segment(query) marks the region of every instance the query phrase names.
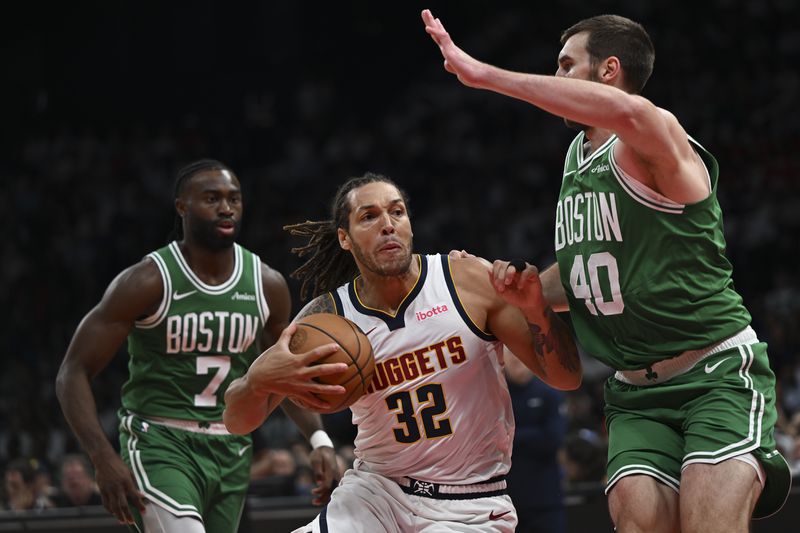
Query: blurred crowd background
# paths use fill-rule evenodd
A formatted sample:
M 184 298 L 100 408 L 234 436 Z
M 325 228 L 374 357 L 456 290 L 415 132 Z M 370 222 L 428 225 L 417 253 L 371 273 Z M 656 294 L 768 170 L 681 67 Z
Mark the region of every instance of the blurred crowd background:
M 0 469 L 5 472 L 2 509 L 86 503 L 91 475 L 53 395 L 55 375 L 77 321 L 96 303 L 115 274 L 165 243 L 173 222 L 172 187 L 177 168 L 206 156 L 224 161 L 236 171 L 245 189 L 245 221 L 241 242 L 287 276 L 300 263 L 288 252 L 294 243 L 281 228 L 286 224 L 327 217 L 327 204 L 339 182 L 369 170 L 392 176 L 410 195 L 416 249 L 424 253 L 463 249 L 490 258 L 524 257 L 544 268 L 552 262 L 554 212 L 564 154 L 572 135 L 557 118 L 504 97 L 465 88 L 442 69 L 441 58 L 419 21 L 419 9 L 430 6 L 466 52 L 509 69 L 554 73 L 561 31 L 580 18 L 611 11 L 642 21 L 656 44 L 656 68 L 644 95 L 677 115 L 687 130 L 720 161 L 719 194 L 736 285 L 754 317 L 753 327 L 766 342 L 778 381 L 778 441 L 796 471 L 800 470 L 800 159 L 800 9 L 794 0 L 711 0 L 704 2 L 558 0 L 550 3 L 430 2 L 266 2 L 237 5 L 208 0 L 196 2 L 151 2 L 15 3 L 16 12 L 3 17 L 0 152 L 0 213 L 7 236 L 0 244 L 3 371 L 0 375 Z M 605 443 L 601 391 L 608 370 L 587 360 L 583 389 L 557 398 L 559 425 L 552 450 L 568 488 L 602 480 Z M 291 423 L 277 415 L 258 431 L 254 494 L 307 494 L 311 485 L 307 447 Z M 116 412 L 127 363 L 124 349 L 93 384 L 104 428 L 116 444 Z M 325 418 L 345 466 L 350 460 L 353 429 L 347 412 Z M 296 311 L 301 305 L 297 282 L 290 281 Z

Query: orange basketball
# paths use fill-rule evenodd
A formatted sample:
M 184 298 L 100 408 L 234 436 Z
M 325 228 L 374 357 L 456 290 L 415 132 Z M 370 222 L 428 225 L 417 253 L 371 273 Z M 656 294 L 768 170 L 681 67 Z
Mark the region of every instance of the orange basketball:
M 340 395 L 316 395 L 331 405 L 329 410 L 312 409 L 321 413 L 332 413 L 340 411 L 356 402 L 366 391 L 371 382 L 375 367 L 373 349 L 368 339 L 358 326 L 346 318 L 335 314 L 320 313 L 303 317 L 297 321 L 297 329 L 290 341 L 289 347 L 292 353 L 301 354 L 323 345 L 335 343 L 342 347 L 338 351 L 319 360 L 315 364 L 346 362 L 349 368 L 342 373 L 314 378 L 319 382 L 327 384 L 342 385 L 347 391 Z M 292 399 L 299 405 L 311 409 L 298 400 Z

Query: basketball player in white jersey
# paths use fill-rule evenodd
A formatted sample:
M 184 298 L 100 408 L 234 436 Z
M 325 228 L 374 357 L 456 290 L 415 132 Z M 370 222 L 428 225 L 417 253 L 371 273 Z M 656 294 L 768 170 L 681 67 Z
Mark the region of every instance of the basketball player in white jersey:
M 330 503 L 313 522 L 295 531 L 347 533 L 463 531 L 513 532 L 517 523 L 516 512 L 506 490 L 505 475 L 509 472 L 515 423 L 502 368 L 503 343 L 549 385 L 562 389 L 577 389 L 581 380 L 581 364 L 567 328 L 545 303 L 537 276 L 511 277 L 501 293 L 492 286 L 491 269 L 479 259 L 413 254 L 411 226 L 405 194 L 387 177 L 369 173 L 344 183 L 333 200 L 333 221 L 309 222 L 288 228 L 292 233 L 309 237 L 308 245 L 296 251 L 311 258 L 293 274 L 303 280 L 303 297 L 309 288 L 317 295 L 298 316 L 322 312 L 338 313 L 355 322 L 368 336 L 375 352 L 376 373 L 368 392 L 351 407 L 357 427 L 355 467 L 347 472 L 332 495 Z M 247 433 L 268 414 L 264 406 L 277 404 L 279 396 L 265 403 L 265 395 L 253 392 L 261 387 L 263 367 L 271 356 L 288 351 L 291 326 L 275 346 L 254 362 L 246 375 L 233 383 L 226 393 L 228 430 Z

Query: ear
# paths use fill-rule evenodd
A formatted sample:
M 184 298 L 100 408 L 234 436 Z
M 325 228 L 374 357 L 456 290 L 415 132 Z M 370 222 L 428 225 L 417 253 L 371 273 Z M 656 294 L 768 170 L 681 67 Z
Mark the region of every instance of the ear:
M 604 83 L 617 86 L 622 83 L 622 69 L 618 57 L 614 56 L 610 56 L 602 63 L 598 66 L 598 75 L 601 81 Z
M 349 251 L 351 250 L 351 245 L 349 236 L 345 230 L 341 228 L 337 228 L 337 234 L 340 246 L 343 249 Z
M 187 209 L 184 201 L 180 198 L 176 198 L 174 202 L 175 207 L 176 211 L 182 219 L 185 215 Z

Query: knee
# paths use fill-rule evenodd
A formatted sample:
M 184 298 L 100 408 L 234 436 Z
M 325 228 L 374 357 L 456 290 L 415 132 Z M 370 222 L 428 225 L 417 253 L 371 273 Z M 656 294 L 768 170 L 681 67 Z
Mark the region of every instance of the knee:
M 609 512 L 612 520 L 618 531 L 623 533 L 630 532 L 668 532 L 677 531 L 678 517 L 678 506 L 677 495 L 669 488 L 646 476 L 630 476 L 619 480 L 613 487 L 608 495 Z

